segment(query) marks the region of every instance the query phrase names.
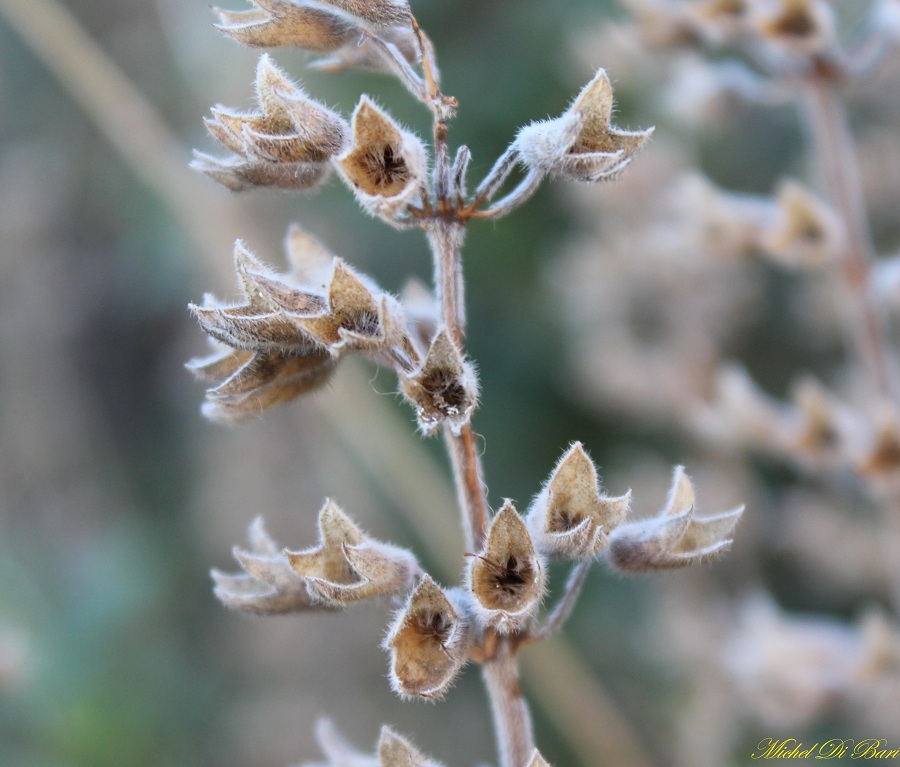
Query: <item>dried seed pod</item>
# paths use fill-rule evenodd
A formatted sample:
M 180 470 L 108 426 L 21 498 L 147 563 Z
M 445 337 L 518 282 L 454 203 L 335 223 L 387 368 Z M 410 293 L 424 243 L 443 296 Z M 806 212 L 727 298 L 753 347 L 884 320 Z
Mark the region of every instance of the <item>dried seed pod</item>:
M 286 551 L 287 560 L 296 573 L 305 579 L 310 596 L 329 605 L 340 606 L 376 596 L 387 596 L 407 592 L 420 570 L 414 556 L 404 549 L 379 542 L 366 536 L 332 500 L 328 499 L 319 513 L 320 546 L 297 552 Z
M 560 118 L 533 123 L 520 130 L 513 144 L 525 166 L 546 174 L 557 175 L 576 181 L 592 183 L 612 178 L 630 162 L 634 154 L 649 138 L 654 129 L 632 132 L 612 127 L 613 94 L 612 85 L 604 70 L 600 69 L 590 83 L 585 86 L 567 111 Z
M 253 47 L 282 47 L 289 46 L 322 53 L 334 51 L 359 39 L 362 32 L 360 23 L 338 9 L 325 7 L 321 4 L 299 0 L 251 0 L 254 10 L 236 12 L 214 9 L 221 23 L 215 27 L 240 43 Z
M 406 739 L 397 734 L 387 726 L 383 726 L 378 745 L 378 754 L 381 767 L 441 767 L 439 764 L 427 758 Z
M 631 493 L 613 498 L 601 493 L 595 466 L 579 442 L 575 442 L 558 462 L 541 492 L 534 500 L 526 516 L 529 527 L 541 551 L 553 557 L 579 559 L 595 556 L 608 544 L 608 534 L 624 521 L 630 507 Z
M 384 647 L 391 653 L 390 674 L 392 687 L 400 696 L 433 699 L 442 697 L 453 683 L 463 665 L 467 662 L 472 639 L 470 624 L 460 595 L 456 590 L 444 591 L 426 574 L 409 597 L 405 606 L 397 614 L 384 642 Z
M 352 120 L 353 142 L 347 151 L 335 160 L 344 179 L 366 211 L 389 222 L 404 212 L 407 206 L 419 200 L 425 188 L 427 173 L 427 163 L 424 145 L 416 136 L 398 125 L 364 94 L 355 109 Z
M 209 175 L 232 190 L 238 191 L 255 186 L 273 186 L 286 189 L 308 189 L 327 177 L 331 167 L 330 159 L 343 150 L 348 142 L 349 126 L 343 118 L 312 99 L 265 55 L 259 59 L 256 76 L 256 93 L 261 112 L 239 113 L 219 107 L 212 110 L 213 118 L 204 120 L 209 133 L 234 154 L 229 158 L 216 158 L 196 151 L 192 167 Z
M 792 57 L 804 57 L 823 54 L 836 44 L 834 14 L 830 6 L 822 0 L 775 0 L 769 3 L 756 3 L 751 23 L 761 40 L 779 53 Z
M 718 515 L 701 518 L 694 516 L 694 492 L 692 484 L 683 467 L 679 466 L 674 470 L 673 482 L 665 508 L 658 516 L 637 522 L 623 524 L 611 533 L 606 551 L 610 561 L 618 569 L 637 572 L 681 567 L 696 563 L 705 557 L 720 553 L 733 542 L 728 537 L 744 510 L 744 506 Z
M 376 28 L 383 27 L 410 26 L 410 14 L 409 5 L 406 0 L 322 0 L 322 2 L 337 8 L 355 18 L 359 19 Z
M 826 204 L 801 185 L 793 182 L 787 182 L 781 186 L 776 199 L 777 213 L 771 226 L 762 232 L 760 244 L 768 256 L 785 265 L 794 266 L 823 266 L 831 262 L 843 247 L 843 227 L 840 217 Z
M 468 423 L 477 403 L 478 392 L 477 379 L 472 364 L 465 360 L 445 328 L 437 333 L 421 366 L 414 374 L 401 378 L 401 388 L 404 395 L 415 407 L 419 427 L 424 434 L 431 435 L 442 423 L 447 423 L 455 434 Z
M 236 610 L 263 615 L 282 614 L 325 607 L 312 601 L 304 580 L 291 567 L 287 559 L 266 531 L 262 518 L 258 516 L 250 525 L 248 533 L 250 551 L 235 546 L 232 553 L 245 572 L 229 575 L 213 568 L 211 575 L 215 583 L 214 594 L 225 606 Z
M 483 550 L 472 557 L 467 573 L 468 587 L 474 597 L 476 613 L 483 623 L 503 634 L 524 629 L 534 616 L 544 595 L 545 570 L 525 522 L 515 509 L 511 501 L 507 500 L 491 522 Z
M 336 365 L 334 358 L 326 352 L 316 351 L 299 354 L 276 352 L 257 352 L 220 346 L 216 352 L 208 357 L 190 360 L 186 365 L 197 377 L 221 382 L 206 392 L 207 401 L 202 408 L 202 414 L 212 420 L 240 422 L 259 416 L 261 412 L 275 405 L 287 402 L 324 385 L 330 377 Z

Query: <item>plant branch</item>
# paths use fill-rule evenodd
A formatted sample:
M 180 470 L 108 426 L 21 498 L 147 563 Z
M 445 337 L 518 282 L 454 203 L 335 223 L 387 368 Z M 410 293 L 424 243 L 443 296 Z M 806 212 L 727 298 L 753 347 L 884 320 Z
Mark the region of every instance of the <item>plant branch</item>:
M 859 358 L 873 392 L 879 396 L 895 402 L 897 392 L 894 365 L 885 343 L 882 319 L 871 297 L 870 272 L 874 257 L 858 161 L 844 106 L 836 92 L 836 83 L 827 77 L 814 76 L 806 82 L 806 121 L 827 195 L 844 225 L 845 241 L 838 265 L 841 282 L 849 298 L 852 313 L 851 344 Z
M 592 564 L 592 560 L 585 560 L 580 562 L 572 568 L 564 589 L 564 594 L 547 618 L 542 626 L 531 634 L 528 641 L 536 641 L 544 638 L 561 627 L 570 616 L 578 599 L 584 582 Z
M 512 639 L 507 636 L 500 636 L 497 642 L 496 651 L 483 667 L 483 676 L 489 696 L 497 740 L 500 767 L 524 767 L 534 748 L 534 740 L 530 714 L 520 686 L 520 673 Z

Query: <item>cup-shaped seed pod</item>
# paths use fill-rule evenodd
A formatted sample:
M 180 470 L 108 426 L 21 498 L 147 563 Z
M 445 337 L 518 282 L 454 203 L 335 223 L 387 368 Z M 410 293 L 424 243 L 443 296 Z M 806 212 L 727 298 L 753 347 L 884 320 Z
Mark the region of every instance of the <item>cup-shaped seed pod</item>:
M 533 123 L 520 130 L 513 144 L 523 163 L 531 169 L 576 181 L 592 183 L 611 178 L 628 164 L 637 150 L 644 144 L 653 132 L 653 128 L 642 131 L 624 131 L 612 126 L 613 92 L 610 81 L 604 70 L 600 69 L 590 83 L 585 86 L 568 110 L 560 117 L 552 120 Z
M 733 542 L 729 536 L 744 510 L 743 506 L 717 515 L 701 518 L 694 515 L 694 492 L 692 484 L 683 467 L 677 466 L 674 472 L 672 487 L 665 507 L 658 516 L 645 520 L 621 525 L 611 533 L 606 552 L 611 563 L 620 570 L 638 572 L 683 567 L 724 551 Z
M 316 3 L 299 0 L 250 0 L 256 8 L 245 11 L 230 11 L 214 9 L 221 23 L 215 27 L 240 43 L 253 47 L 282 47 L 289 46 L 322 53 L 332 52 L 358 39 L 362 31 L 360 23 L 341 11 Z
M 398 125 L 366 96 L 362 96 L 354 112 L 352 120 L 353 141 L 349 149 L 335 160 L 343 177 L 365 210 L 390 222 L 421 197 L 426 182 L 427 166 L 425 147 L 418 138 Z
M 251 523 L 248 533 L 250 551 L 236 546 L 233 550 L 234 557 L 243 569 L 243 573 L 231 574 L 212 569 L 211 576 L 215 583 L 214 594 L 225 606 L 235 610 L 262 615 L 283 614 L 324 607 L 312 600 L 307 590 L 305 581 L 291 567 L 287 559 L 266 531 L 262 518 L 258 517 Z
M 380 767 L 441 767 L 441 765 L 426 757 L 406 739 L 396 733 L 387 726 L 382 726 L 378 747 L 378 755 Z
M 445 328 L 437 333 L 421 366 L 414 374 L 401 378 L 401 388 L 404 395 L 415 407 L 419 427 L 424 434 L 431 435 L 442 423 L 447 423 L 454 433 L 459 433 L 460 429 L 468 423 L 477 404 L 478 390 L 477 380 L 473 366 L 465 359 Z
M 305 579 L 309 593 L 315 599 L 329 605 L 340 606 L 377 596 L 388 596 L 406 592 L 420 571 L 414 556 L 406 550 L 376 541 L 365 535 L 335 503 L 328 499 L 319 513 L 320 542 L 317 547 L 297 552 L 285 551 L 287 559 L 294 571 Z
M 472 637 L 469 622 L 459 593 L 453 590 L 446 592 L 426 574 L 411 594 L 405 606 L 397 614 L 384 642 L 384 647 L 391 653 L 390 674 L 392 689 L 403 697 L 433 699 L 442 697 L 452 684 L 462 667 L 468 660 Z
M 500 633 L 509 633 L 525 628 L 537 612 L 544 594 L 545 580 L 545 569 L 525 522 L 515 509 L 511 501 L 507 501 L 492 520 L 483 550 L 471 558 L 467 574 L 468 587 L 473 596 L 476 614 L 484 625 L 492 627 Z
M 535 499 L 527 515 L 527 521 L 540 550 L 553 557 L 579 559 L 595 556 L 608 544 L 608 534 L 624 521 L 630 505 L 631 493 L 614 498 L 601 493 L 595 466 L 580 443 L 576 441 L 561 458 L 541 492 Z

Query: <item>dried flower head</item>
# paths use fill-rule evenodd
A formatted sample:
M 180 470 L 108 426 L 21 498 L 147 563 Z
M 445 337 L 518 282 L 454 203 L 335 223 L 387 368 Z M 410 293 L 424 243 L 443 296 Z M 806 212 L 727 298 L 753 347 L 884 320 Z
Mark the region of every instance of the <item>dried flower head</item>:
M 273 186 L 286 189 L 309 189 L 325 179 L 331 168 L 331 158 L 342 151 L 348 142 L 349 126 L 343 118 L 310 98 L 277 67 L 266 54 L 259 59 L 256 76 L 256 97 L 262 111 L 250 113 L 238 113 L 219 107 L 212 110 L 213 118 L 203 120 L 210 134 L 234 154 L 221 160 L 197 151 L 191 167 L 207 174 L 233 191 L 241 191 L 256 186 Z
M 432 434 L 444 422 L 456 433 L 468 423 L 477 403 L 478 391 L 477 381 L 473 367 L 463 356 L 447 331 L 442 330 L 437 333 L 421 366 L 412 374 L 401 378 L 402 392 L 415 407 L 419 427 L 424 434 Z
M 302 0 L 250 0 L 255 9 L 244 11 L 230 11 L 214 9 L 220 20 L 216 28 L 243 44 L 254 47 L 295 47 L 318 52 L 330 52 L 359 39 L 362 32 L 361 25 L 346 14 L 317 2 L 306 2 Z
M 379 542 L 366 536 L 334 502 L 328 499 L 319 513 L 320 542 L 317 547 L 297 552 L 286 551 L 287 560 L 294 571 L 306 581 L 308 591 L 313 598 L 326 604 L 340 606 L 377 596 L 387 596 L 405 593 L 421 570 L 413 555 L 404 549 Z
M 611 125 L 613 106 L 613 89 L 606 72 L 600 69 L 590 83 L 584 87 L 568 110 L 560 118 L 530 124 L 519 131 L 514 143 L 523 163 L 530 168 L 576 181 L 592 183 L 612 178 L 630 162 L 634 154 L 649 138 L 654 129 L 633 132 L 620 130 Z
M 843 228 L 840 219 L 831 208 L 802 186 L 794 182 L 786 182 L 781 187 L 776 198 L 777 212 L 773 225 L 761 234 L 761 246 L 770 257 L 786 265 L 801 266 L 822 266 L 832 262 L 843 246 Z
M 424 194 L 427 172 L 427 163 L 424 145 L 417 137 L 397 124 L 366 96 L 362 96 L 352 116 L 353 143 L 336 161 L 343 177 L 365 210 L 390 222 Z
M 825 53 L 835 42 L 835 21 L 833 12 L 830 6 L 822 0 L 756 0 L 751 23 L 765 43 L 784 55 L 802 57 Z
M 322 0 L 323 3 L 336 8 L 377 28 L 386 27 L 410 26 L 410 11 L 408 2 L 404 0 Z
M 544 595 L 545 569 L 525 522 L 515 509 L 511 501 L 507 500 L 491 522 L 484 548 L 471 558 L 467 574 L 469 589 L 473 596 L 477 614 L 483 623 L 503 634 L 523 629 L 532 620 Z
M 367 36 L 357 40 L 352 40 L 329 55 L 321 57 L 309 62 L 309 66 L 316 69 L 333 72 L 351 69 L 369 70 L 384 73 L 394 73 L 395 62 L 385 58 L 385 46 L 397 53 L 401 61 L 405 61 L 413 68 L 420 63 L 421 56 L 417 37 L 409 25 L 378 29 L 378 42 Z
M 225 606 L 236 610 L 264 615 L 281 614 L 327 607 L 312 600 L 307 590 L 305 580 L 295 572 L 282 552 L 266 531 L 262 518 L 258 516 L 249 527 L 248 536 L 250 544 L 250 551 L 237 547 L 233 548 L 233 555 L 243 569 L 243 573 L 229 574 L 213 569 L 211 575 L 215 583 L 214 594 Z
M 555 557 L 578 559 L 597 555 L 608 543 L 608 536 L 625 518 L 630 507 L 631 493 L 613 498 L 601 493 L 595 466 L 579 442 L 575 442 L 560 459 L 540 493 L 533 502 L 527 515 L 528 524 L 541 551 Z
M 384 647 L 391 653 L 390 672 L 392 687 L 400 696 L 433 699 L 443 697 L 468 659 L 472 636 L 470 625 L 459 593 L 453 589 L 447 593 L 426 574 L 411 594 L 404 608 L 398 612 L 385 640 Z
M 542 756 L 537 749 L 535 749 L 526 767 L 551 767 L 547 761 Z
M 666 506 L 658 516 L 642 521 L 623 524 L 611 533 L 607 553 L 612 564 L 621 570 L 638 572 L 687 566 L 726 549 L 733 541 L 728 537 L 744 510 L 744 506 L 715 516 L 700 518 L 694 516 L 694 493 L 692 484 L 683 467 L 677 466 L 674 472 L 673 481 Z

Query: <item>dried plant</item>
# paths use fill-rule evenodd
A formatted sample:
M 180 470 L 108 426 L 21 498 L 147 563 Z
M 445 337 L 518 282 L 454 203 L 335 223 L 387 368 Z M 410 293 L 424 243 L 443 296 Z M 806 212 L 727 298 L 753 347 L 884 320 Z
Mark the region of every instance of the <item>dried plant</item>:
M 369 537 L 330 499 L 318 513 L 319 544 L 301 551 L 283 550 L 268 537 L 260 519 L 250 526 L 250 550 L 234 549 L 241 573 L 213 572 L 217 596 L 229 608 L 264 615 L 345 607 L 365 599 L 386 598 L 395 611 L 386 639 L 392 688 L 403 698 L 434 700 L 445 695 L 467 662 L 480 663 L 494 718 L 500 767 L 539 767 L 547 764 L 534 747 L 529 711 L 519 686 L 518 652 L 561 626 L 572 610 L 590 565 L 599 558 L 623 573 L 682 567 L 715 556 L 727 548 L 741 509 L 706 517 L 696 516 L 693 485 L 682 467 L 675 468 L 670 495 L 658 517 L 631 519 L 631 491 L 614 498 L 601 491 L 596 467 L 580 443 L 571 444 L 524 515 L 507 499 L 495 514 L 490 510 L 472 423 L 480 395 L 475 366 L 466 353 L 461 247 L 470 221 L 505 217 L 525 203 L 548 177 L 593 184 L 618 178 L 653 131 L 625 131 L 613 125 L 613 92 L 609 76 L 600 69 L 560 117 L 525 125 L 471 193 L 468 182 L 470 149 L 449 150 L 447 125 L 457 112 L 457 100 L 443 93 L 433 47 L 404 0 L 254 0 L 251 10 L 217 11 L 220 30 L 245 46 L 297 47 L 325 55 L 312 64 L 325 69 L 368 68 L 394 75 L 434 116 L 430 146 L 363 94 L 349 122 L 310 97 L 264 54 L 256 71 L 257 112 L 243 113 L 216 106 L 205 126 L 228 153 L 221 158 L 197 152 L 194 167 L 235 192 L 265 186 L 294 190 L 313 190 L 335 169 L 365 212 L 397 229 L 422 229 L 433 258 L 433 292 L 426 312 L 414 296 L 394 297 L 295 227 L 287 236 L 289 270 L 281 273 L 262 263 L 239 241 L 233 251 L 240 296 L 234 303 L 208 297 L 190 309 L 216 346 L 212 356 L 189 363 L 195 374 L 212 382 L 203 413 L 214 420 L 243 421 L 322 386 L 345 355 L 364 356 L 394 371 L 423 435 L 443 433 L 453 468 L 466 544 L 458 559 L 466 571 L 461 585 L 445 588 L 423 572 L 412 553 Z M 407 740 L 385 727 L 373 754 L 362 754 L 349 746 L 325 723 L 318 734 L 328 765 L 435 766 Z M 554 609 L 542 613 L 551 559 L 574 563 Z M 815 211 L 795 193 L 791 204 L 816 221 Z
M 728 741 L 709 763 L 727 760 L 747 721 L 774 727 L 809 727 L 838 711 L 861 728 L 896 737 L 897 708 L 900 599 L 900 431 L 900 394 L 896 348 L 896 224 L 900 192 L 896 171 L 897 112 L 884 105 L 897 103 L 900 5 L 894 0 L 849 4 L 812 0 L 627 0 L 630 22 L 581 41 L 589 58 L 602 50 L 655 95 L 682 130 L 682 141 L 656 154 L 657 167 L 609 192 L 599 203 L 622 213 L 595 225 L 591 236 L 555 267 L 573 342 L 572 357 L 583 395 L 602 407 L 613 403 L 640 420 L 677 426 L 720 465 L 767 453 L 791 468 L 793 491 L 782 493 L 769 530 L 751 543 L 757 563 L 777 550 L 809 573 L 811 588 L 846 593 L 857 620 L 799 615 L 780 608 L 766 592 L 776 586 L 758 573 L 740 600 L 729 605 L 723 596 L 671 608 L 681 622 L 689 615 L 706 628 L 678 651 L 696 688 L 711 692 L 691 722 L 716 741 L 698 722 L 716 708 L 715 725 Z M 726 190 L 696 171 L 694 146 L 739 114 L 752 121 L 774 109 L 797 111 L 810 180 L 779 179 L 771 196 L 744 188 Z M 748 319 L 776 279 L 788 287 L 788 310 L 800 355 L 839 349 L 839 362 L 818 361 L 815 375 L 793 360 L 778 359 L 765 348 L 751 371 L 733 358 Z M 671 510 L 654 523 L 662 536 L 676 530 L 677 492 Z M 794 382 L 778 393 L 776 367 L 789 368 Z M 876 140 L 880 130 L 893 137 L 893 151 L 884 152 Z M 731 624 L 712 629 L 716 610 L 732 616 Z M 707 522 L 710 530 L 729 521 L 724 514 Z M 687 750 L 678 763 L 694 763 L 696 751 Z M 593 223 L 596 201 L 583 201 Z M 780 340 L 782 325 L 763 342 Z M 670 384 L 663 393 L 657 383 L 662 375 Z M 775 171 L 795 165 L 788 156 Z

